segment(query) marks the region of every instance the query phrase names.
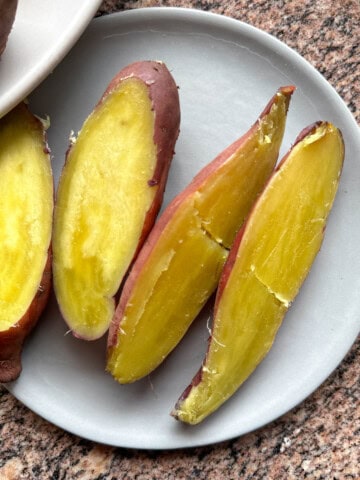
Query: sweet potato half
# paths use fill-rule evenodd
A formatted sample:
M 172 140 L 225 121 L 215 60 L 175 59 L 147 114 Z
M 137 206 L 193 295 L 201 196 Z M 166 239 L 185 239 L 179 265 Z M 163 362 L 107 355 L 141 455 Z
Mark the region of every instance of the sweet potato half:
M 6 46 L 9 34 L 10 34 L 15 18 L 17 8 L 18 0 L 0 0 L 0 56 L 1 56 Z
M 231 145 L 197 175 L 190 185 L 172 201 L 156 224 L 132 268 L 123 290 L 109 333 L 107 370 L 121 383 L 132 382 L 146 375 L 156 368 L 175 347 L 216 288 L 230 247 L 250 208 L 274 168 L 283 136 L 289 103 L 294 87 L 283 87 L 276 93 L 251 129 L 243 136 Z
M 49 295 L 51 283 L 51 257 L 50 248 L 53 207 L 53 183 L 49 153 L 45 137 L 45 132 L 42 122 L 32 115 L 25 104 L 21 104 L 0 120 L 0 296 L 0 382 L 8 382 L 16 379 L 21 371 L 21 353 L 24 340 L 35 325 L 46 304 Z
M 335 197 L 343 164 L 344 148 L 341 133 L 331 123 L 319 122 L 303 131 L 290 151 L 276 170 L 251 212 L 246 223 L 237 236 L 222 273 L 216 297 L 212 331 L 206 357 L 200 370 L 179 400 L 172 414 L 181 421 L 192 424 L 199 423 L 228 399 L 254 370 L 272 346 L 277 330 L 309 271 L 323 240 L 326 221 Z
M 179 130 L 180 110 L 177 86 L 165 65 L 161 62 L 143 61 L 127 66 L 112 80 L 98 104 L 85 122 L 69 150 L 59 184 L 54 219 L 53 253 L 54 287 L 59 306 L 65 320 L 75 336 L 89 340 L 97 339 L 105 333 L 114 314 L 115 304 L 114 298 L 127 271 L 153 224 L 162 202 L 165 185 Z

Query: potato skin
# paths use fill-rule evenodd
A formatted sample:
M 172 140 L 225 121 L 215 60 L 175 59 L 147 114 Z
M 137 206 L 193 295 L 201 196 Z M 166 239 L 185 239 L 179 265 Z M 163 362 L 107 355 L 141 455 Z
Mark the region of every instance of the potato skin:
M 22 370 L 21 355 L 24 342 L 37 323 L 48 301 L 50 295 L 52 284 L 52 248 L 50 241 L 45 265 L 42 277 L 36 293 L 32 301 L 24 315 L 14 324 L 7 330 L 0 331 L 0 383 L 4 383 L 16 380 L 19 376 Z M 25 112 L 29 116 L 28 121 L 33 124 L 34 129 L 38 129 L 43 132 L 44 152 L 49 153 L 50 151 L 48 146 L 45 132 L 40 119 L 32 115 L 28 107 L 25 103 L 20 103 L 16 108 Z
M 226 261 L 224 265 L 216 294 L 213 312 L 213 319 L 216 319 L 217 314 L 222 297 L 238 257 L 238 252 L 241 246 L 244 235 L 252 218 L 254 210 L 256 211 L 258 204 L 262 201 L 261 194 L 253 205 L 246 221 L 240 229 L 237 234 Z M 216 340 L 213 335 L 214 327 L 213 327 L 209 336 L 206 354 L 201 366 L 194 376 L 191 382 L 186 388 L 177 401 L 171 415 L 178 420 L 182 420 L 177 413 L 181 410 L 182 404 L 188 397 L 193 388 L 197 387 L 202 381 L 205 368 L 209 369 L 208 356 L 212 343 Z M 296 138 L 290 149 L 282 158 L 267 181 L 263 191 L 265 191 L 275 176 L 287 161 L 296 145 L 305 139 L 306 137 L 315 133 L 318 127 L 328 123 L 323 121 L 317 121 L 302 130 Z M 344 158 L 344 145 L 342 133 L 338 130 L 343 149 L 343 156 L 341 162 L 339 173 L 338 182 L 342 171 Z M 306 275 L 310 272 L 311 265 L 310 263 Z M 314 255 L 316 255 L 321 247 L 321 243 Z M 294 297 L 293 297 L 286 308 L 288 309 Z M 327 225 L 323 226 L 322 234 L 323 234 Z M 193 423 L 198 423 L 202 420 Z M 209 412 L 204 418 L 211 412 Z
M 109 328 L 107 347 L 109 349 L 115 346 L 117 342 L 117 336 L 120 323 L 122 317 L 134 285 L 143 266 L 166 226 L 176 211 L 181 205 L 184 199 L 192 195 L 195 191 L 199 189 L 212 172 L 216 171 L 227 159 L 231 157 L 240 146 L 247 141 L 248 137 L 257 129 L 257 121 L 246 133 L 226 148 L 197 174 L 186 188 L 175 197 L 166 208 L 151 231 L 130 271 L 122 290 L 120 299 L 114 316 Z M 295 90 L 295 86 L 285 86 L 278 90 L 287 97 L 287 108 L 288 108 L 291 96 Z M 269 112 L 274 102 L 273 97 L 268 103 L 260 115 L 260 119 L 266 116 Z
M 153 142 L 156 147 L 156 156 L 154 170 L 151 176 L 144 184 L 144 188 L 151 188 L 155 187 L 153 199 L 150 206 L 145 213 L 139 236 L 134 247 L 134 251 L 124 276 L 118 279 L 119 286 L 114 298 L 115 307 L 117 303 L 123 280 L 142 247 L 149 233 L 153 226 L 163 201 L 164 192 L 176 142 L 180 131 L 180 108 L 178 88 L 171 74 L 165 64 L 161 61 L 141 60 L 126 66 L 115 75 L 106 88 L 90 115 L 99 110 L 110 94 L 119 87 L 122 82 L 129 79 L 138 79 L 146 88 L 148 97 L 151 103 L 150 108 L 154 115 L 154 125 Z M 100 337 L 81 333 L 73 329 L 61 303 L 58 299 L 59 308 L 65 321 L 76 338 L 89 341 Z M 55 204 L 55 231 L 54 252 L 54 281 L 55 293 L 58 298 L 57 276 L 57 260 L 58 256 L 56 244 L 56 231 L 58 204 Z M 69 146 L 65 159 L 65 164 L 61 176 L 65 175 L 66 163 L 70 161 L 71 152 L 77 142 L 73 142 Z
M 18 0 L 0 0 L 0 57 L 5 49 L 6 45 L 15 17 L 17 6 Z
M 220 298 L 225 287 L 232 270 L 237 257 L 237 253 L 240 246 L 245 229 L 247 225 L 246 221 L 238 232 L 228 257 L 225 263 L 218 287 L 214 308 L 214 312 L 216 312 Z M 291 153 L 292 149 L 307 136 L 315 132 L 316 128 L 323 124 L 320 120 L 306 127 L 300 132 L 289 150 L 283 157 L 274 170 L 273 174 L 269 178 L 264 186 L 264 190 L 271 181 L 273 177 L 281 168 Z M 256 208 L 259 199 L 259 197 L 252 207 L 248 217 L 249 219 L 252 213 Z
M 98 106 L 115 87 L 121 82 L 130 77 L 137 78 L 145 83 L 148 89 L 149 97 L 152 103 L 152 109 L 155 113 L 154 135 L 153 139 L 157 149 L 157 162 L 155 171 L 153 176 L 148 182 L 149 186 L 158 186 L 157 192 L 150 208 L 147 212 L 143 228 L 135 254 L 135 258 L 149 233 L 162 204 L 165 187 L 172 158 L 174 154 L 175 144 L 179 135 L 180 129 L 180 109 L 178 88 L 173 78 L 165 64 L 160 61 L 137 61 L 123 68 L 113 79 L 108 86 L 99 102 Z
M 248 222 L 246 221 L 239 230 L 236 236 L 228 257 L 223 268 L 216 294 L 214 308 L 214 317 L 217 311 L 219 302 L 226 286 L 232 270 L 236 261 L 239 248 Z M 203 365 L 206 365 L 206 355 L 203 363 L 194 376 L 190 384 L 186 388 L 177 401 L 172 415 L 177 418 L 176 410 L 180 407 L 181 403 L 187 398 L 192 388 L 196 387 L 201 382 Z M 312 133 L 321 122 L 317 122 L 305 128 L 300 132 L 292 146 L 292 148 L 309 134 Z M 276 172 L 279 170 L 291 153 L 291 148 L 284 156 L 278 164 L 264 186 L 264 191 Z M 248 216 L 250 219 L 252 213 L 255 209 L 260 197 L 255 202 Z M 212 339 L 212 332 L 208 339 L 207 351 L 209 350 Z M 264 111 L 265 113 L 268 109 L 268 105 Z
M 147 181 L 149 186 L 158 186 L 157 192 L 150 208 L 147 213 L 134 257 L 136 257 L 154 224 L 157 215 L 162 205 L 165 188 L 171 163 L 174 153 L 175 145 L 180 132 L 180 106 L 178 88 L 171 74 L 165 64 L 160 61 L 149 61 L 145 60 L 132 63 L 120 70 L 111 81 L 94 109 L 94 111 L 98 108 L 110 93 L 123 81 L 128 78 L 136 78 L 142 81 L 146 85 L 152 105 L 152 109 L 155 113 L 154 135 L 153 140 L 157 148 L 157 159 L 155 171 L 152 178 Z M 72 144 L 70 144 L 66 156 L 66 162 L 72 148 Z
M 49 248 L 47 260 L 42 278 L 36 294 L 28 309 L 20 320 L 7 330 L 0 331 L 0 382 L 4 383 L 16 380 L 19 376 L 22 370 L 21 359 L 21 354 L 24 342 L 26 338 L 35 326 L 48 301 L 51 289 L 51 269 L 52 255 L 51 250 Z

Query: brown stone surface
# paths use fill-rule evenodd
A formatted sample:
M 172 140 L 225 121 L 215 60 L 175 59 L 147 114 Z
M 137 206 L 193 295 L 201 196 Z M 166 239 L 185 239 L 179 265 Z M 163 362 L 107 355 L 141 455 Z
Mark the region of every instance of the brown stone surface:
M 48 423 L 24 407 L 2 387 L 0 387 L 0 480 L 41 479 L 90 479 L 94 480 L 135 479 L 145 480 L 156 479 L 252 479 L 360 479 L 360 337 L 339 367 L 315 393 L 286 415 L 260 430 L 236 439 L 212 446 L 184 450 L 153 452 L 106 447 L 71 435 Z M 196 8 L 227 15 L 249 23 L 272 34 L 300 53 L 321 72 L 340 94 L 358 121 L 360 120 L 360 4 L 358 0 L 345 0 L 336 2 L 332 0 L 230 0 L 202 1 L 146 0 L 130 1 L 104 0 L 98 15 L 127 9 L 154 6 L 178 6 Z

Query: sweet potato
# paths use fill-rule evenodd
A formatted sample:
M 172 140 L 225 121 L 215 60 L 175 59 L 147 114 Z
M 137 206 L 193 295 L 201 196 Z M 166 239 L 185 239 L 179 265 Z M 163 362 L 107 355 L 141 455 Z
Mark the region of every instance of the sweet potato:
M 0 56 L 1 56 L 6 46 L 9 34 L 10 34 L 15 18 L 17 7 L 18 0 L 0 0 Z
M 276 334 L 287 311 L 297 294 L 321 246 L 327 219 L 337 191 L 344 157 L 344 146 L 340 131 L 328 122 L 320 122 L 302 131 L 292 148 L 277 168 L 251 212 L 244 226 L 238 233 L 222 273 L 216 296 L 212 331 L 204 363 L 190 385 L 183 393 L 172 413 L 177 419 L 190 424 L 199 423 L 228 399 L 254 370 L 271 348 Z
M 177 86 L 165 65 L 161 62 L 143 61 L 128 66 L 118 73 L 108 86 L 100 101 L 85 122 L 77 138 L 69 149 L 59 184 L 55 209 L 53 246 L 54 252 L 54 287 L 59 306 L 65 320 L 75 336 L 88 340 L 97 339 L 105 333 L 114 314 L 115 304 L 114 298 L 129 267 L 152 227 L 161 204 L 170 165 L 179 131 L 180 110 Z
M 1 267 L 0 278 L 0 382 L 8 382 L 16 379 L 21 371 L 21 353 L 24 341 L 35 325 L 47 302 L 51 285 L 51 249 L 50 245 L 53 207 L 53 184 L 49 152 L 46 142 L 44 128 L 42 122 L 32 115 L 25 104 L 21 104 L 0 120 L 0 263 Z
M 221 271 L 236 233 L 241 226 L 257 196 L 274 168 L 283 136 L 289 103 L 294 87 L 282 87 L 273 97 L 257 121 L 248 132 L 232 144 L 198 174 L 190 185 L 186 188 L 172 201 L 156 224 L 132 268 L 123 290 L 109 333 L 107 368 L 119 383 L 132 382 L 146 375 L 156 368 L 175 347 L 216 288 Z

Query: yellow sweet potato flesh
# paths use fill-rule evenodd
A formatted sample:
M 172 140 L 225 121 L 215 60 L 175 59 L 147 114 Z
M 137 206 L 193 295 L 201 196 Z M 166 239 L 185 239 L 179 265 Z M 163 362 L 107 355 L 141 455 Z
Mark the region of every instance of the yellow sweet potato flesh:
M 235 235 L 247 216 L 252 205 L 270 173 L 277 158 L 284 131 L 286 118 L 286 96 L 279 94 L 279 99 L 273 104 L 270 115 L 265 115 L 259 122 L 259 127 L 253 135 L 249 135 L 245 144 L 235 152 L 231 158 L 199 189 L 195 199 L 195 206 L 202 221 L 203 228 L 220 244 L 229 249 L 233 243 Z
M 334 200 L 341 171 L 344 151 L 341 136 L 336 128 L 329 124 L 324 123 L 294 147 L 261 196 L 247 222 L 232 269 L 223 275 L 228 275 L 223 290 L 218 293 L 212 334 L 208 352 L 204 364 L 189 391 L 183 395 L 172 415 L 187 423 L 197 424 L 229 398 L 251 373 L 268 352 L 272 345 L 277 331 L 289 306 L 296 295 L 321 245 L 326 220 Z
M 241 268 L 251 269 L 255 276 L 283 303 L 288 306 L 296 295 L 322 242 L 326 219 L 337 190 L 343 155 L 342 142 L 337 130 L 331 125 L 324 124 L 293 149 L 292 155 L 301 157 L 301 165 L 295 161 L 286 161 L 272 183 L 273 193 L 269 188 L 261 202 L 261 216 L 267 219 L 262 222 L 250 216 L 248 229 L 252 233 L 243 239 L 243 248 L 250 251 L 248 263 Z M 279 235 L 276 229 L 281 227 L 283 234 Z M 252 248 L 246 246 L 248 242 L 252 242 Z M 287 177 L 283 182 L 282 177 Z
M 0 331 L 6 331 L 20 320 L 27 310 L 34 298 L 39 286 L 44 270 L 47 258 L 52 226 L 53 192 L 52 174 L 48 154 L 44 149 L 44 141 L 41 130 L 34 128 L 31 114 L 26 112 L 23 106 L 16 108 L 1 120 L 0 133 L 0 261 L 1 268 L 0 283 Z
M 154 129 L 154 114 L 145 84 L 137 79 L 129 78 L 105 98 L 101 105 L 97 107 L 87 120 L 69 154 L 59 187 L 55 218 L 54 241 L 54 280 L 58 299 L 64 316 L 77 335 L 85 338 L 101 336 L 107 328 L 114 312 L 114 296 L 136 250 L 146 214 L 156 194 L 157 185 L 143 189 L 154 172 L 157 152 L 153 141 Z
M 164 228 L 151 251 L 144 260 L 141 256 L 135 266 L 139 270 L 119 325 L 116 345 L 109 347 L 107 368 L 119 383 L 132 382 L 146 375 L 156 368 L 175 347 L 216 288 L 228 253 L 228 249 L 254 201 L 275 165 L 285 126 L 288 98 L 279 93 L 270 111 L 259 120 L 257 126 L 240 146 L 232 151 L 228 158 L 216 169 L 209 168 L 208 174 L 204 171 L 204 180 L 199 182 L 198 188 L 189 187 L 175 200 L 179 205 L 164 212 L 163 217 L 169 217 L 164 226 L 161 222 L 153 230 Z
M 168 226 L 159 240 L 156 250 L 144 268 L 145 275 L 140 278 L 135 291 L 129 303 L 119 331 L 119 346 L 110 357 L 107 368 L 114 373 L 119 381 L 128 382 L 143 376 L 156 367 L 161 359 L 167 354 L 184 334 L 188 327 L 188 319 L 196 316 L 206 300 L 216 287 L 221 270 L 228 252 L 211 239 L 201 227 L 201 218 L 196 214 L 193 198 L 190 198 Z M 183 299 L 191 289 L 193 295 L 185 303 Z M 171 289 L 177 295 L 171 295 L 168 288 L 171 284 Z M 195 282 L 196 289 L 192 290 Z

